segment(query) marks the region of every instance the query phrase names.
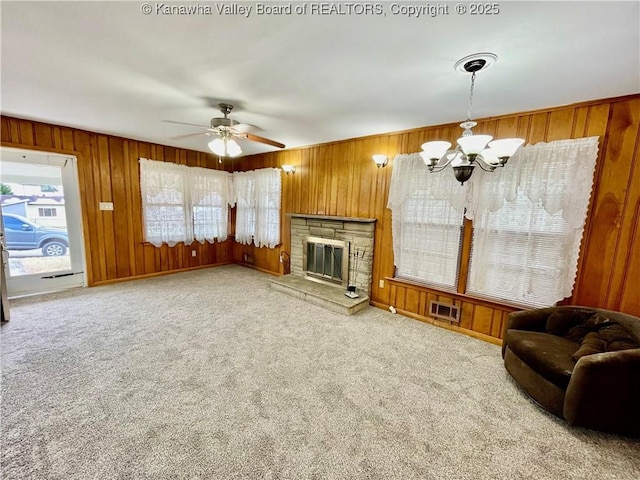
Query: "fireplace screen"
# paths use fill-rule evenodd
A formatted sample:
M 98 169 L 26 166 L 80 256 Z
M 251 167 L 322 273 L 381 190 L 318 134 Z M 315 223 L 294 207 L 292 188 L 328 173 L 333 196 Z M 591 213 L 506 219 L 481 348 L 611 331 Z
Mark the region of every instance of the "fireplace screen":
M 348 272 L 349 246 L 348 242 L 337 240 L 315 237 L 306 237 L 303 243 L 303 264 L 305 276 L 322 281 L 346 286 L 348 282 Z

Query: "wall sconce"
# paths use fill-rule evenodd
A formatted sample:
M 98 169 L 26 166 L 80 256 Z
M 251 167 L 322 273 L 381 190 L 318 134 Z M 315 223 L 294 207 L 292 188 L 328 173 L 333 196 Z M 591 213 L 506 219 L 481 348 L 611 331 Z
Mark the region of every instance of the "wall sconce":
M 282 170 L 288 175 L 291 173 L 294 174 L 296 170 L 295 165 L 286 165 L 286 164 L 281 166 Z
M 380 168 L 386 166 L 388 163 L 388 159 L 387 155 L 379 154 L 377 154 L 372 156 L 372 158 L 377 167 Z

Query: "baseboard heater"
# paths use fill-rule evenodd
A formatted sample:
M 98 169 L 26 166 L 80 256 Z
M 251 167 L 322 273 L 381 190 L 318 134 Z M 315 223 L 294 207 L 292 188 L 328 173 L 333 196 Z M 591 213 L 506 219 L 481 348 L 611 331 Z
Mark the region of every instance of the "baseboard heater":
M 430 301 L 429 308 L 430 316 L 438 319 L 458 323 L 460 322 L 460 308 L 459 306 L 436 301 Z

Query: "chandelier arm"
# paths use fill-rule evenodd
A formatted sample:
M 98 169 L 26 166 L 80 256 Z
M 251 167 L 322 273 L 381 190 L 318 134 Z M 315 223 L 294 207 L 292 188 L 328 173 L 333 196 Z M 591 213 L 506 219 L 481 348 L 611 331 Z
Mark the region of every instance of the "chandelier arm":
M 478 155 L 475 162 L 481 169 L 487 172 L 493 172 L 496 168 L 498 166 L 491 164 L 487 163 L 482 157 Z
M 445 164 L 436 168 L 435 166 L 430 168 L 429 170 L 431 173 L 435 173 L 439 172 L 443 170 L 449 165 L 450 161 Z
M 439 172 L 443 170 L 450 165 L 457 155 L 461 150 L 461 149 L 458 145 L 454 150 L 450 150 L 445 153 L 438 162 L 440 162 L 444 157 L 449 159 L 443 164 L 437 164 L 437 167 L 435 166 L 429 171 L 434 172 Z

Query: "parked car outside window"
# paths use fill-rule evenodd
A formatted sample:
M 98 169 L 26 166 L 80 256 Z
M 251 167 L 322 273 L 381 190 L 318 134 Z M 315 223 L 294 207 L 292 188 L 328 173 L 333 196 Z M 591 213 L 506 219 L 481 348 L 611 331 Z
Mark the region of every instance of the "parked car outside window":
M 21 216 L 15 214 L 3 213 L 2 220 L 4 225 L 6 246 L 7 250 L 26 250 L 41 249 L 44 256 L 61 256 L 66 254 L 69 245 L 68 236 L 66 229 L 40 226 Z

